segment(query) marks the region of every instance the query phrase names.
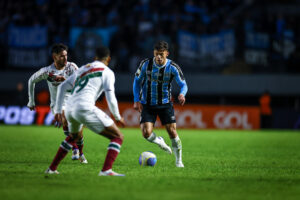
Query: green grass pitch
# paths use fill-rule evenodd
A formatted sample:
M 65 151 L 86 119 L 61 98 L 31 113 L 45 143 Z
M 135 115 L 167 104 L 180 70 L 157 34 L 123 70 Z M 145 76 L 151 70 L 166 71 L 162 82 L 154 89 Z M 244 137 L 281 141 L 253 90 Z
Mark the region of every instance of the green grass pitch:
M 295 131 L 264 131 L 178 130 L 183 146 L 183 160 L 186 168 L 180 169 L 176 168 L 174 156 L 166 154 L 155 145 L 148 142 L 142 137 L 139 129 L 122 129 L 125 139 L 119 155 L 113 169 L 118 172 L 125 173 L 126 177 L 97 177 L 98 173 L 102 166 L 106 153 L 106 148 L 109 142 L 106 138 L 97 135 L 85 128 L 84 132 L 85 140 L 84 152 L 90 164 L 84 165 L 76 161 L 72 161 L 69 153 L 58 168 L 59 175 L 45 176 L 44 172 L 51 162 L 64 136 L 61 129 L 51 127 L 25 126 L 10 126 L 0 125 L 0 196 L 1 200 L 42 199 L 52 200 L 83 199 L 91 200 L 124 199 L 133 200 L 150 199 L 168 199 L 173 200 L 182 199 L 186 200 L 199 199 L 279 199 L 300 199 L 300 133 Z M 157 156 L 158 161 L 155 167 L 141 167 L 138 163 L 139 154 L 144 151 L 153 151 Z M 164 129 L 156 130 L 157 135 L 162 135 L 168 144 L 171 143 Z

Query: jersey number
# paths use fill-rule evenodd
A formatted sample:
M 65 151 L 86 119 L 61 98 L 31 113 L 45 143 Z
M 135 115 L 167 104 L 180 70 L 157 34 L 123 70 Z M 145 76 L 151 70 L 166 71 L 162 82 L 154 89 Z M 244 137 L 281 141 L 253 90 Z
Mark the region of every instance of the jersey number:
M 89 74 L 80 78 L 80 77 L 77 78 L 75 82 L 75 84 L 71 92 L 71 94 L 73 94 L 75 90 L 76 90 L 76 93 L 80 92 L 87 84 L 88 83 L 90 78 L 100 77 L 102 76 L 102 72 L 96 72 L 98 73 Z M 77 88 L 78 88 L 77 91 L 76 88 Z

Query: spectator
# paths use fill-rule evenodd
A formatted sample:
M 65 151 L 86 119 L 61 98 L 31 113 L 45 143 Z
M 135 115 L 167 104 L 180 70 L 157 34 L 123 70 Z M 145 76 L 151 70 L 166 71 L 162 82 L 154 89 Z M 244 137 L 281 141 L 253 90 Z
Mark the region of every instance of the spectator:
M 261 123 L 261 128 L 266 129 L 271 128 L 272 126 L 272 115 L 271 102 L 271 98 L 270 94 L 267 89 L 262 95 L 259 100 L 260 105 Z
M 279 71 L 277 65 L 281 65 L 291 56 L 295 48 L 299 32 L 297 22 L 300 16 L 286 12 L 274 12 L 265 1 L 215 0 L 211 1 L 181 0 L 167 0 L 163 1 L 155 0 L 133 0 L 129 1 L 111 0 L 92 0 L 88 1 L 70 0 L 17 0 L 13 1 L 0 1 L 0 47 L 4 48 L 8 45 L 6 33 L 10 25 L 21 26 L 32 26 L 45 25 L 48 29 L 48 43 L 63 42 L 70 46 L 70 34 L 73 27 L 102 29 L 114 26 L 118 31 L 110 32 L 108 41 L 115 44 L 109 44 L 112 49 L 112 55 L 117 65 L 122 67 L 115 70 L 129 71 L 129 57 L 139 54 L 144 57 L 149 56 L 147 43 L 151 43 L 155 40 L 162 39 L 180 49 L 178 37 L 179 31 L 185 31 L 192 35 L 206 35 L 219 33 L 220 31 L 229 29 L 235 31 L 236 52 L 242 52 L 246 49 L 244 35 L 249 32 L 269 34 L 270 44 L 274 44 L 273 52 L 259 52 L 253 56 L 260 58 L 264 53 L 268 53 L 269 63 L 268 72 L 291 72 L 284 69 Z M 7 50 L 0 50 L 0 57 L 4 63 L 4 68 L 7 68 L 8 52 Z M 210 62 L 211 72 L 222 73 L 222 65 L 217 72 L 214 62 Z M 202 44 L 195 44 L 195 48 L 209 48 Z M 237 57 L 229 59 L 226 65 L 232 64 Z M 83 60 L 82 63 L 88 62 L 91 60 Z M 190 67 L 185 65 L 187 72 Z M 257 74 L 260 70 L 252 71 Z M 286 4 L 283 1 L 277 4 Z M 300 5 L 299 1 L 293 4 Z M 171 54 L 177 56 L 178 52 Z M 271 41 L 274 36 L 275 42 Z M 219 46 L 224 45 L 220 42 Z
M 24 86 L 23 82 L 18 82 L 16 88 L 16 96 L 14 96 L 16 106 L 17 105 L 23 106 L 27 104 L 27 94 L 25 90 L 24 91 Z

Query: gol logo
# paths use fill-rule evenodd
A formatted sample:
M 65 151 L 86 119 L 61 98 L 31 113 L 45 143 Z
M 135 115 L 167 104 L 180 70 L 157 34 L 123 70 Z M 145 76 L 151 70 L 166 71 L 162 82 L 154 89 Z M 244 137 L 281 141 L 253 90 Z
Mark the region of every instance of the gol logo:
M 197 111 L 195 112 L 191 110 L 184 110 L 179 111 L 176 109 L 175 108 L 175 112 L 177 124 L 178 127 L 188 127 L 204 128 L 208 128 L 207 125 L 207 123 L 203 121 L 202 114 L 202 112 L 201 111 Z
M 252 125 L 248 122 L 248 115 L 246 112 L 240 113 L 235 111 L 227 112 L 227 113 L 224 111 L 220 111 L 215 114 L 213 122 L 216 127 L 216 128 L 223 129 L 230 129 L 239 128 L 248 129 L 252 129 Z

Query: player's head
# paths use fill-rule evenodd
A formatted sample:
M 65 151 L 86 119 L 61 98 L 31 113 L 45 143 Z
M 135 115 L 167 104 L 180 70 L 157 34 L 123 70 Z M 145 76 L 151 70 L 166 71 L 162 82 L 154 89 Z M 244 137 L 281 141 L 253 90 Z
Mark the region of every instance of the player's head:
M 61 43 L 57 43 L 52 46 L 51 51 L 52 57 L 54 61 L 56 67 L 60 68 L 64 67 L 67 63 L 67 59 L 68 53 L 67 55 L 68 48 L 67 46 Z
M 167 57 L 169 54 L 169 46 L 167 42 L 163 41 L 157 41 L 159 42 L 155 43 L 154 48 L 154 52 L 155 62 L 159 65 L 164 65 L 166 61 Z
M 108 65 L 111 59 L 110 55 L 110 51 L 107 47 L 103 46 L 101 46 L 97 48 L 96 51 L 95 60 L 98 60 L 102 62 L 106 65 Z

